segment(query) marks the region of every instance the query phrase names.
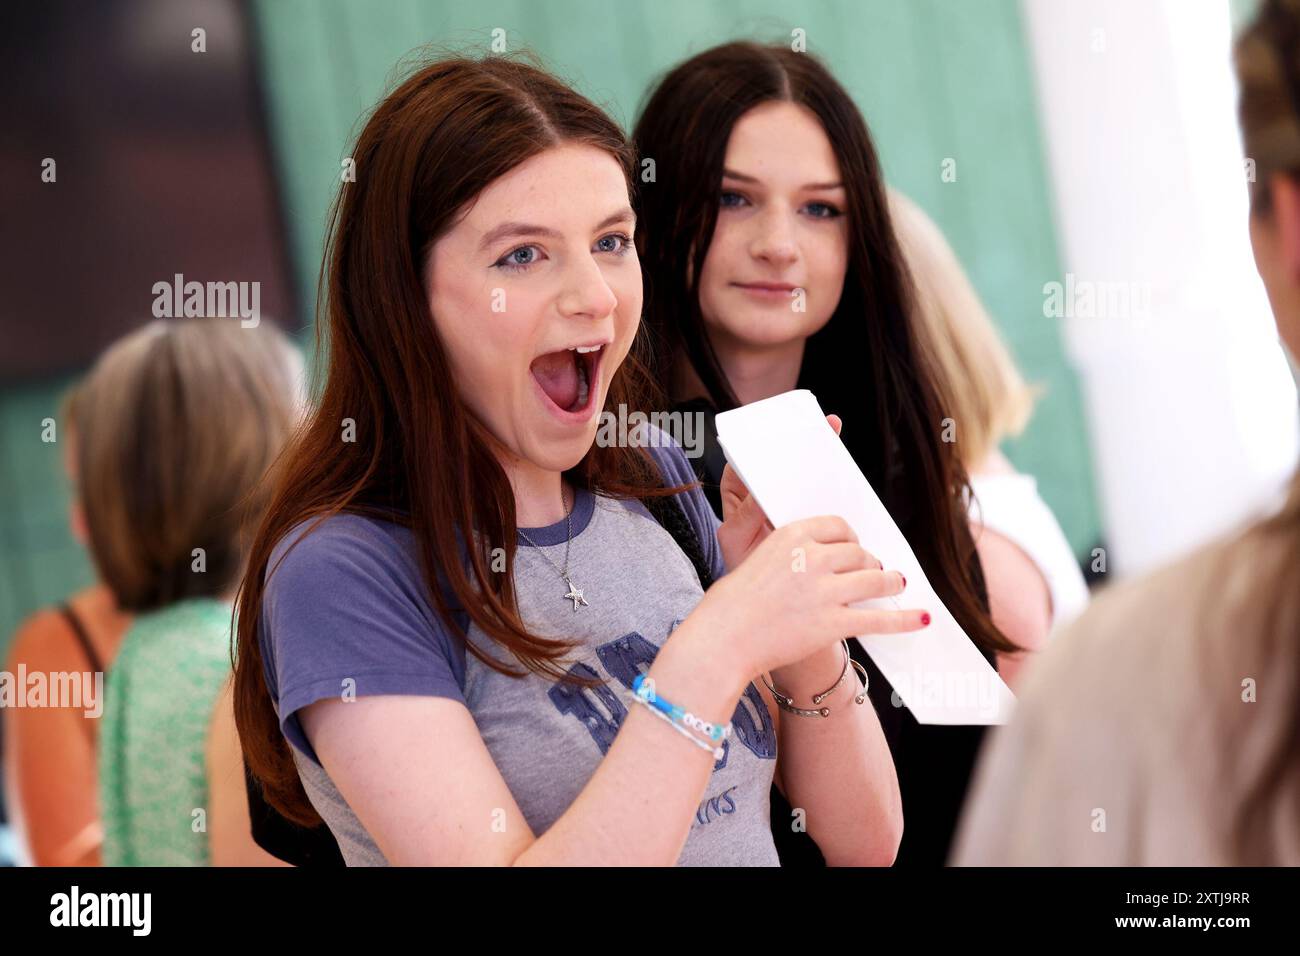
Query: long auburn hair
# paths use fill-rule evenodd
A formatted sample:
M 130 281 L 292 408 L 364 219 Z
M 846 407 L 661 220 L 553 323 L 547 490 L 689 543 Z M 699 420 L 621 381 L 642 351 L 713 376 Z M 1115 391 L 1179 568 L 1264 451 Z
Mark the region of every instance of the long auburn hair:
M 939 440 L 945 412 L 932 361 L 923 351 L 913 330 L 913 285 L 891 223 L 880 168 L 866 124 L 849 95 L 816 58 L 780 45 L 734 42 L 708 49 L 668 71 L 646 98 L 632 137 L 641 157 L 654 160 L 655 176 L 639 188 L 637 240 L 646 287 L 644 319 L 654 335 L 654 370 L 659 381 L 673 381 L 676 362 L 689 361 L 719 412 L 738 404 L 707 335 L 699 302 L 698 284 L 717 219 L 726 149 L 733 126 L 748 110 L 770 101 L 788 101 L 804 106 L 818 117 L 835 152 L 847 195 L 848 263 L 842 298 L 827 324 L 807 340 L 798 385 L 814 390 L 822 407 L 846 420 L 843 441 L 901 528 L 942 600 L 975 643 L 988 652 L 1019 649 L 996 629 L 989 615 L 982 571 L 968 525 L 964 500 L 968 479 L 953 444 Z
M 527 671 L 565 680 L 557 661 L 572 643 L 530 634 L 519 617 L 512 582 L 517 518 L 511 486 L 491 449 L 495 441 L 460 399 L 422 287 L 422 265 L 431 246 L 485 187 L 536 154 L 563 143 L 584 143 L 603 150 L 619 162 L 632 189 L 633 154 L 622 131 L 602 110 L 543 70 L 519 58 L 492 57 L 481 60 L 453 57 L 420 64 L 375 108 L 354 144 L 355 182 L 343 182 L 332 207 L 318 299 L 327 314 L 316 322 L 318 359 L 328 346 L 328 370 L 313 409 L 276 464 L 270 505 L 253 541 L 237 601 L 234 691 L 236 719 L 247 766 L 262 785 L 266 800 L 289 819 L 309 826 L 321 822 L 302 788 L 268 691 L 258 633 L 269 560 L 276 543 L 298 523 L 347 511 L 402 522 L 412 529 L 429 595 L 443 622 L 462 638 L 440 581 L 483 633 L 514 655 Z M 593 447 L 566 475 L 574 484 L 615 498 L 637 497 L 660 507 L 677 488 L 665 488 L 645 447 Z M 656 408 L 657 394 L 647 374 L 644 335 L 639 331 L 629 354 L 612 379 L 605 407 Z M 496 670 L 521 675 L 479 649 L 467 641 L 467 650 Z M 489 570 L 493 545 L 506 549 L 506 574 Z M 354 421 L 355 441 L 340 441 L 346 418 Z

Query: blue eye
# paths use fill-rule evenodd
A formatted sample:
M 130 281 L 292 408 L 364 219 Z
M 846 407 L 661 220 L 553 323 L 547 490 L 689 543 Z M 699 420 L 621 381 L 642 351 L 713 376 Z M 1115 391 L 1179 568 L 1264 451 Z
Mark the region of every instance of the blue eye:
M 597 251 L 617 255 L 624 255 L 631 246 L 631 238 L 625 235 L 616 233 L 601 237 L 596 244 Z
M 498 267 L 519 270 L 535 263 L 539 257 L 539 252 L 536 246 L 526 245 L 512 250 L 494 264 Z
M 815 202 L 808 204 L 805 208 L 809 210 L 813 218 L 830 219 L 835 218 L 842 215 L 841 211 L 834 206 L 827 203 Z
M 735 192 L 723 191 L 720 198 L 720 205 L 725 208 L 730 208 L 737 207 L 748 202 L 743 195 Z

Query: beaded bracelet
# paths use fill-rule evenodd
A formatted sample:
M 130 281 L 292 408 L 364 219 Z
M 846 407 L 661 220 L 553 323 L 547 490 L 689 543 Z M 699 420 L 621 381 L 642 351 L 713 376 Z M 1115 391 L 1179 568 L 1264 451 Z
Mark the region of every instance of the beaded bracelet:
M 655 707 L 653 703 L 638 695 L 634 695 L 633 699 L 645 707 L 653 715 L 666 723 L 674 730 L 681 734 L 688 740 L 712 754 L 715 760 L 721 760 L 725 753 L 721 746 L 714 748 L 706 741 L 696 736 Z
M 659 696 L 654 690 L 652 681 L 648 681 L 643 674 L 639 674 L 633 679 L 632 688 L 635 699 L 651 708 L 653 712 L 662 717 L 693 740 L 697 741 L 708 749 L 713 749 L 707 744 L 688 732 L 685 726 L 698 731 L 715 743 L 730 738 L 733 732 L 732 723 L 714 724 L 699 719 L 691 713 Z M 721 760 L 722 750 L 719 746 L 714 753 Z

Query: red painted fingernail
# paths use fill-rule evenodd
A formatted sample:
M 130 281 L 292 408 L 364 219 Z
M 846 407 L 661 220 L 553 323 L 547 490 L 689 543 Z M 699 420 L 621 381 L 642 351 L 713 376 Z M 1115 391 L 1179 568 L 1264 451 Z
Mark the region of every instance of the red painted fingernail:
M 928 626 L 931 620 L 931 615 L 927 612 L 923 612 L 921 619 L 922 626 Z
M 902 574 L 902 572 L 898 572 L 900 573 L 900 577 L 902 581 L 902 585 L 905 589 L 906 585 L 906 580 L 905 575 Z

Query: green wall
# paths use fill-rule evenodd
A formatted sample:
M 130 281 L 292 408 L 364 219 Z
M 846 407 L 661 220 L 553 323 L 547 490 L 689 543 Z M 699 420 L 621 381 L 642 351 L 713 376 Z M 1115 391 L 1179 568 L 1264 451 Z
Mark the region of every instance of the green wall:
M 1006 450 L 1019 467 L 1036 475 L 1076 551 L 1085 555 L 1100 533 L 1088 447 L 1075 378 L 1065 363 L 1057 324 L 1042 317 L 1042 285 L 1061 278 L 1027 51 L 1016 0 L 827 0 L 823 2 L 702 2 L 695 0 L 614 3 L 591 0 L 487 0 L 472 4 L 400 0 L 364 5 L 332 0 L 261 0 L 255 5 L 271 102 L 270 107 L 303 289 L 313 289 L 319 262 L 324 218 L 351 135 L 388 85 L 394 64 L 420 46 L 486 51 L 494 28 L 505 28 L 509 49 L 529 48 L 628 126 L 650 79 L 692 52 L 731 38 L 788 39 L 792 28 L 805 29 L 809 51 L 823 57 L 858 101 L 872 128 L 890 180 L 925 207 L 945 231 L 1010 343 L 1026 376 L 1047 387 L 1032 426 Z M 957 182 L 941 181 L 941 163 L 949 156 L 957 161 Z
M 1057 325 L 1042 317 L 1042 285 L 1061 276 L 1026 46 L 1016 0 L 805 0 L 611 2 L 607 0 L 482 0 L 473 4 L 406 0 L 255 0 L 253 7 L 277 162 L 304 303 L 312 303 L 326 213 L 351 136 L 385 89 L 397 61 L 425 44 L 460 50 L 487 50 L 492 28 L 504 28 L 510 49 L 527 47 L 628 126 L 648 81 L 678 60 L 715 43 L 739 37 L 786 40 L 795 26 L 806 31 L 808 49 L 826 60 L 860 105 L 870 123 L 890 181 L 918 201 L 940 223 L 1001 327 L 1028 378 L 1047 387 L 1029 432 L 1006 449 L 1017 466 L 1035 475 L 1077 553 L 1086 554 L 1100 532 L 1088 446 L 1076 383 L 1064 359 Z M 89 581 L 90 569 L 66 531 L 66 492 L 56 448 L 39 443 L 39 420 L 55 411 L 59 382 L 0 396 L 0 642 L 27 611 Z M 950 156 L 957 162 L 957 182 L 941 181 L 941 163 Z
M 6 647 L 18 622 L 31 610 L 59 600 L 93 581 L 92 567 L 86 555 L 72 537 L 68 528 L 69 487 L 62 468 L 62 444 L 42 441 L 42 420 L 57 417 L 59 399 L 70 380 L 64 379 L 21 388 L 0 390 L 0 651 Z

